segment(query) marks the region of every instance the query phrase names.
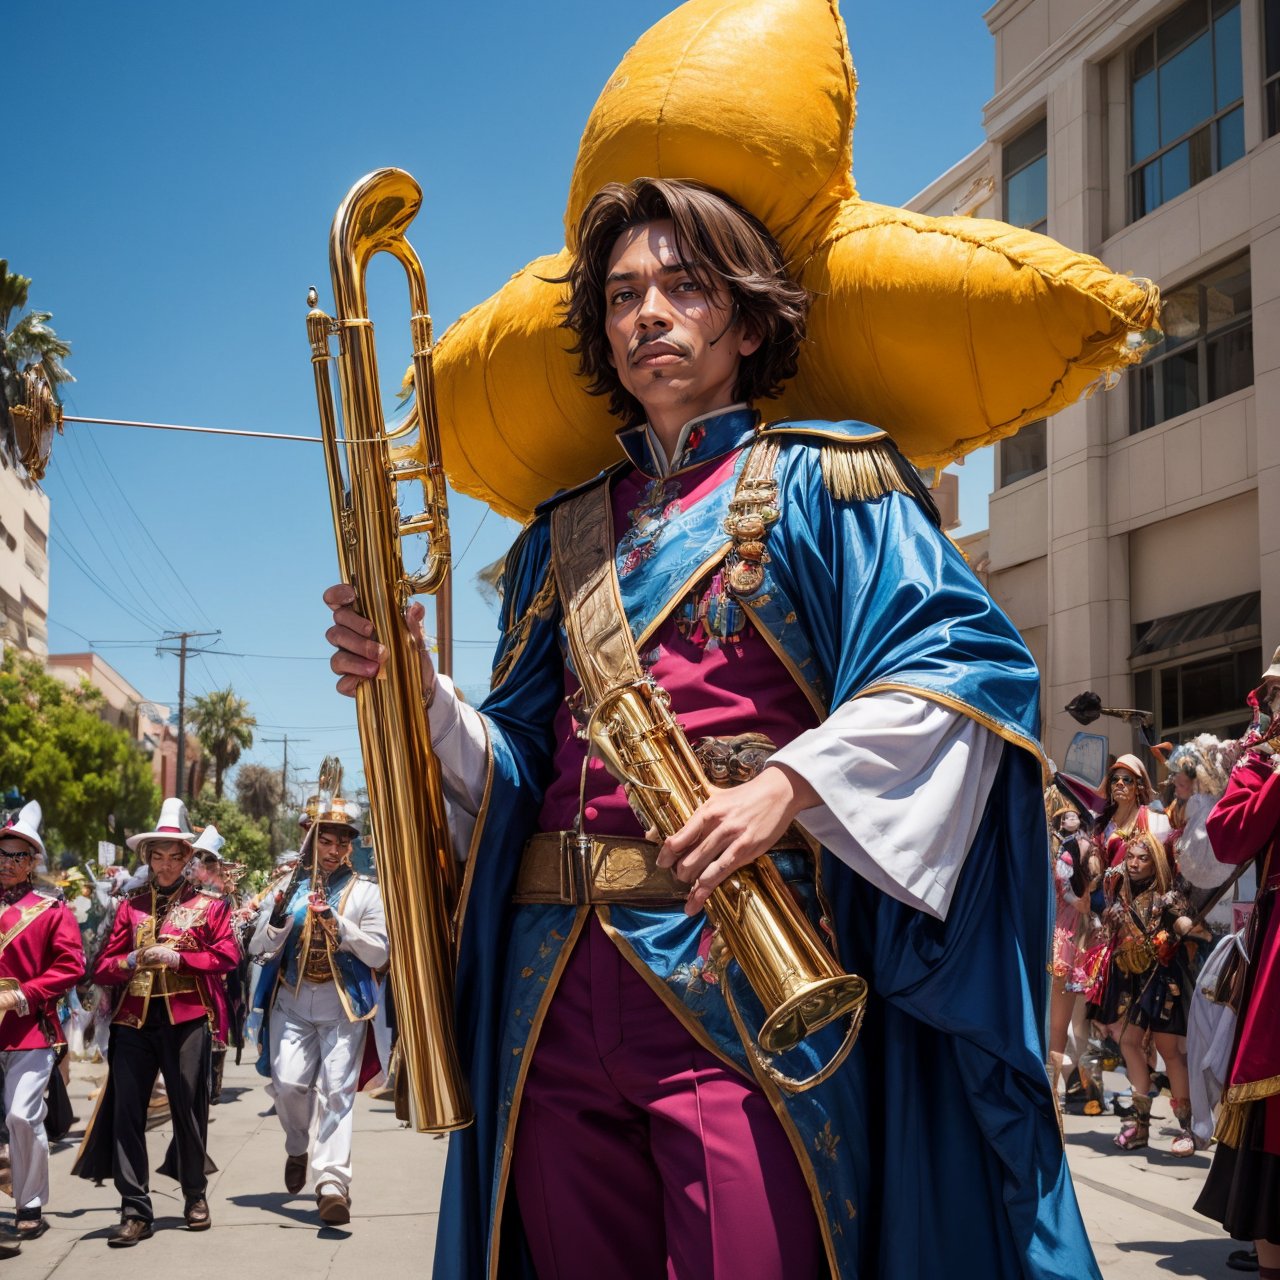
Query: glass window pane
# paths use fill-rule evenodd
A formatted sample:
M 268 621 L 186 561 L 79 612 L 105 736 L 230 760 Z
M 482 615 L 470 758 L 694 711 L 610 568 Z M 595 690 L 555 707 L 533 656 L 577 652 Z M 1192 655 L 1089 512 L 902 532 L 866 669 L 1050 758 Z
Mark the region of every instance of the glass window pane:
M 1038 420 L 1024 426 L 1013 436 L 1000 441 L 1000 480 L 1003 487 L 1045 470 L 1047 466 L 1047 450 L 1046 421 Z
M 1178 351 L 1155 366 L 1163 393 L 1163 401 L 1160 412 L 1160 421 L 1166 421 L 1200 407 L 1198 347 Z
M 1153 154 L 1159 148 L 1159 132 L 1156 99 L 1156 77 L 1153 71 L 1134 81 L 1132 89 L 1132 113 L 1131 132 L 1132 160 L 1136 163 Z
M 1160 161 L 1156 159 L 1132 175 L 1132 217 L 1136 220 L 1161 204 L 1160 189 Z
M 1180 668 L 1182 689 L 1182 715 L 1183 723 L 1236 710 L 1239 704 L 1235 702 L 1235 663 L 1232 655 L 1228 654 L 1188 663 Z
M 1236 678 L 1235 687 L 1236 705 L 1242 708 L 1246 705 L 1247 694 L 1257 685 L 1259 673 L 1265 665 L 1262 658 L 1262 651 L 1260 647 L 1240 651 L 1235 654 L 1236 666 Z
M 1166 145 L 1190 131 L 1214 114 L 1212 50 L 1210 35 L 1206 32 L 1158 69 L 1161 145 Z
M 1004 146 L 1002 167 L 1004 174 L 1010 175 L 1047 152 L 1047 122 L 1042 119 Z
M 1238 5 L 1217 19 L 1214 24 L 1214 56 L 1216 80 L 1216 109 L 1220 111 L 1243 97 L 1240 9 Z
M 1180 723 L 1178 700 L 1178 668 L 1165 668 L 1160 673 L 1160 719 L 1163 726 L 1171 726 Z
M 1154 35 L 1149 35 L 1134 47 L 1131 56 L 1131 78 L 1137 78 L 1142 76 L 1153 69 L 1155 64 L 1155 44 Z M 1280 5 L 1280 0 L 1268 0 L 1268 3 Z
M 1206 330 L 1210 332 L 1231 322 L 1251 310 L 1251 269 L 1250 256 L 1246 253 L 1206 274 L 1199 283 L 1206 293 Z
M 1264 15 L 1265 73 L 1268 77 L 1280 71 L 1280 0 L 1265 0 Z
M 1268 82 L 1266 86 L 1266 125 L 1268 137 L 1274 136 L 1280 129 L 1280 78 Z
M 1156 35 L 1156 51 L 1158 59 L 1163 60 L 1207 27 L 1209 14 L 1204 0 L 1190 0 L 1158 27 Z
M 1130 435 L 1156 426 L 1155 384 L 1155 367 L 1145 366 L 1131 371 L 1132 385 Z
M 1201 286 L 1199 282 L 1170 291 L 1162 300 L 1161 313 L 1161 327 L 1165 335 L 1163 351 L 1168 351 L 1184 343 L 1199 338 L 1202 333 L 1201 300 Z
M 1152 674 L 1149 670 L 1134 673 L 1134 707 L 1139 709 L 1154 710 L 1152 706 Z M 1141 634 L 1136 638 L 1141 640 Z
M 1218 121 L 1218 169 L 1224 168 L 1241 158 L 1245 153 L 1243 109 L 1237 108 Z
M 1190 189 L 1190 149 L 1188 141 L 1184 141 L 1176 147 L 1165 153 L 1160 159 L 1162 194 L 1163 201 L 1168 201 Z
M 1252 325 L 1248 324 L 1208 342 L 1208 396 L 1211 401 L 1253 384 Z
M 1193 187 L 1213 174 L 1212 159 L 1211 126 L 1206 126 L 1193 134 L 1187 141 L 1188 147 L 1188 161 L 1190 182 Z
M 1047 157 L 1041 157 L 1014 175 L 1005 183 L 1005 198 L 1004 219 L 1015 226 L 1031 227 L 1044 221 L 1047 215 Z

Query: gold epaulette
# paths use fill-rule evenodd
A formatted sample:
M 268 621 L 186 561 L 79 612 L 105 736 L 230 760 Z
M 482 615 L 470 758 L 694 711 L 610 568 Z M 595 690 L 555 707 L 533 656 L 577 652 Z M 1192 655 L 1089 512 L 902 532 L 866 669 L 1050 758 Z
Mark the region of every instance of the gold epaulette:
M 882 439 L 823 444 L 819 453 L 824 484 L 834 499 L 842 501 L 868 501 L 877 499 L 892 491 L 910 495 L 914 492 L 901 472 L 903 463 L 895 448 Z

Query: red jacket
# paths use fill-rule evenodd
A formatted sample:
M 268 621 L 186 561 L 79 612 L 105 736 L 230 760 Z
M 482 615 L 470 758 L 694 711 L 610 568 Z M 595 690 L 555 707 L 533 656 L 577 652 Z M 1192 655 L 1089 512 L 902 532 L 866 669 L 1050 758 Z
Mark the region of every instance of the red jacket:
M 111 934 L 94 967 L 93 982 L 106 986 L 128 984 L 112 1022 L 139 1028 L 145 1023 L 151 999 L 164 998 L 170 1023 L 176 1024 L 208 1016 L 215 1032 L 223 1031 L 225 1004 L 211 979 L 236 967 L 240 956 L 226 903 L 187 885 L 180 891 L 162 920 L 152 922 L 153 890 L 148 886 L 119 903 Z M 178 968 L 149 970 L 129 967 L 128 957 L 132 952 L 153 942 L 176 949 L 180 956 Z
M 0 1050 L 26 1050 L 64 1043 L 55 1003 L 84 975 L 84 949 L 75 915 L 66 904 L 31 891 L 0 913 L 0 978 L 17 982 L 30 1007 L 26 1016 L 11 1008 L 0 1020 Z

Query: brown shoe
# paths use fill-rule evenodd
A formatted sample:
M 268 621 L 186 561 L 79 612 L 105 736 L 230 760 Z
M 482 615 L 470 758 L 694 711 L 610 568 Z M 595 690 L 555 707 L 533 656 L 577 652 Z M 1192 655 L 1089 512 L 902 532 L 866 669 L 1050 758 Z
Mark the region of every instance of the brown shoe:
M 331 1225 L 342 1225 L 350 1222 L 350 1200 L 348 1196 L 339 1192 L 327 1192 L 317 1196 L 319 1216 L 324 1223 Z
M 212 1225 L 210 1213 L 207 1201 L 204 1197 L 198 1197 L 187 1201 L 184 1210 L 184 1215 L 187 1227 L 191 1231 L 201 1231 L 209 1229 Z
M 119 1224 L 108 1234 L 107 1243 L 109 1247 L 130 1247 L 142 1240 L 151 1238 L 153 1234 L 153 1223 L 135 1216 L 123 1217 Z
M 286 1160 L 284 1178 L 286 1189 L 290 1194 L 296 1194 L 302 1190 L 307 1180 L 308 1158 L 306 1154 L 295 1156 L 289 1155 Z

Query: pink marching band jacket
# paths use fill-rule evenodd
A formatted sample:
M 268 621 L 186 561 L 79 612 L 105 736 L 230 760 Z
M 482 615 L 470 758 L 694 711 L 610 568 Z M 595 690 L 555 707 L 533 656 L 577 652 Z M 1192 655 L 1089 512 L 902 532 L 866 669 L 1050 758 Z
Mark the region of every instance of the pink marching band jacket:
M 82 941 L 74 913 L 63 903 L 32 891 L 0 911 L 0 989 L 16 984 L 27 1001 L 27 1014 L 11 1009 L 0 1016 L 0 1051 L 44 1048 L 64 1043 L 56 1010 L 57 1001 L 83 977 L 85 965 Z

